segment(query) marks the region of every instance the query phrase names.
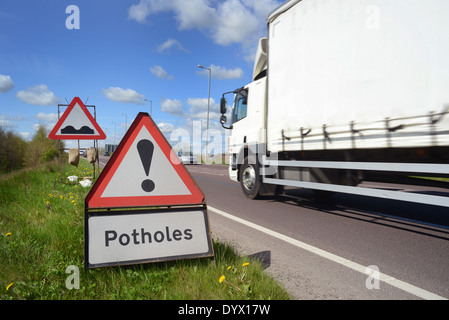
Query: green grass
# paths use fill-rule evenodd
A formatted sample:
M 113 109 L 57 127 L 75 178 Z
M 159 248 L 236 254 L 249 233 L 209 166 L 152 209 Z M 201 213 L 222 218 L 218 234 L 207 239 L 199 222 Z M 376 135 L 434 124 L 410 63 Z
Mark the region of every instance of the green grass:
M 449 178 L 437 177 L 432 177 L 416 176 L 412 176 L 412 178 L 428 180 L 432 180 L 442 182 L 448 182 L 449 184 Z
M 65 299 L 69 300 L 86 299 L 180 299 L 186 300 L 217 299 L 290 299 L 288 293 L 263 271 L 261 264 L 246 257 L 239 257 L 231 246 L 214 241 L 215 264 L 209 259 L 197 259 L 138 265 L 84 270 L 84 200 L 89 190 L 77 184 L 59 183 L 59 169 L 57 165 L 47 165 L 35 170 L 22 172 L 16 175 L 0 178 L 0 299 Z M 62 173 L 63 178 L 71 175 L 84 176 L 92 175 L 90 165 L 81 160 L 79 167 L 65 166 Z M 68 266 L 76 266 L 79 270 L 79 289 L 68 289 L 65 282 L 73 275 L 73 271 L 65 272 Z

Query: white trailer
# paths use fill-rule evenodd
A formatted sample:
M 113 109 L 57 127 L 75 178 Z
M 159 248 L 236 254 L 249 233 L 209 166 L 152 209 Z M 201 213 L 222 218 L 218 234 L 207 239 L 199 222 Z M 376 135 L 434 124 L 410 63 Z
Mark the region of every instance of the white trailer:
M 284 185 L 318 190 L 366 195 L 445 206 L 449 206 L 449 198 L 355 187 L 368 177 L 402 183 L 408 176 L 449 176 L 449 18 L 449 0 L 290 0 L 270 14 L 267 19 L 267 37 L 260 40 L 253 73 L 253 82 L 234 91 L 231 125 L 227 126 L 225 93 L 221 101 L 222 123 L 224 127 L 232 130 L 228 143 L 231 160 L 229 171 L 231 179 L 241 182 L 243 192 L 250 198 L 274 194 Z

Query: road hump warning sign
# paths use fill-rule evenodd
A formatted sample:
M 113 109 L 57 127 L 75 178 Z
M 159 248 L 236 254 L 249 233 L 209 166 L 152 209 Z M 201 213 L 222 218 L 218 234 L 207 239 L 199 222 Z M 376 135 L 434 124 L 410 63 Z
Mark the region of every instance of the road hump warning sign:
M 105 134 L 79 97 L 75 97 L 71 102 L 48 136 L 49 139 L 54 140 L 103 140 L 107 138 Z
M 187 205 L 204 204 L 204 196 L 159 129 L 147 113 L 139 113 L 120 143 L 117 149 L 105 167 L 86 198 L 86 208 L 118 208 Z

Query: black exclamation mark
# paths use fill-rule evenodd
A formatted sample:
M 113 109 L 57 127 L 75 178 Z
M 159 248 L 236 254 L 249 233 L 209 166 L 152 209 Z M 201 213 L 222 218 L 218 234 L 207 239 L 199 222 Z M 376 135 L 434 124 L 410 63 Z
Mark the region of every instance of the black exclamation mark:
M 149 173 L 154 149 L 154 146 L 152 142 L 148 140 L 144 139 L 140 140 L 137 144 L 137 148 L 146 174 L 148 177 Z M 155 187 L 155 185 L 153 181 L 149 179 L 147 179 L 142 182 L 141 186 L 144 191 L 149 192 L 153 191 Z

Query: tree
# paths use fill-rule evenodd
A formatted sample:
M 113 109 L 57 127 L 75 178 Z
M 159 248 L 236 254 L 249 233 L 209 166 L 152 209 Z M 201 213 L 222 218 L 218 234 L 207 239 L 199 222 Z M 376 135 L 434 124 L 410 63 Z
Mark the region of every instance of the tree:
M 8 172 L 19 169 L 24 165 L 24 158 L 26 147 L 26 142 L 18 135 L 11 131 L 5 131 L 0 127 L 0 172 Z
M 28 143 L 26 151 L 25 162 L 27 166 L 33 166 L 38 164 L 44 162 L 50 161 L 57 157 L 59 153 L 58 146 L 58 141 L 51 140 L 48 138 L 48 134 L 44 126 L 41 124 L 30 142 Z

